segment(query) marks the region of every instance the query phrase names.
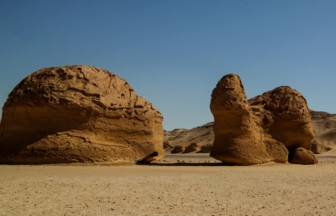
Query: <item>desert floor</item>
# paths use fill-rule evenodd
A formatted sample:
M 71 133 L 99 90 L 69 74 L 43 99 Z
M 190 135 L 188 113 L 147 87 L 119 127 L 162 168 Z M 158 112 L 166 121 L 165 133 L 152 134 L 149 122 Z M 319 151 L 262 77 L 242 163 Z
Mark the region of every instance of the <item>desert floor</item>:
M 77 165 L 0 165 L 0 215 L 164 215 L 336 215 L 336 165 L 334 156 L 319 156 L 321 163 L 314 165 L 282 164 L 274 164 L 251 166 L 225 166 L 210 160 L 207 154 L 193 154 L 187 155 L 180 155 L 179 161 L 185 160 L 186 164 L 177 162 L 178 157 L 167 155 L 165 164 L 107 166 Z

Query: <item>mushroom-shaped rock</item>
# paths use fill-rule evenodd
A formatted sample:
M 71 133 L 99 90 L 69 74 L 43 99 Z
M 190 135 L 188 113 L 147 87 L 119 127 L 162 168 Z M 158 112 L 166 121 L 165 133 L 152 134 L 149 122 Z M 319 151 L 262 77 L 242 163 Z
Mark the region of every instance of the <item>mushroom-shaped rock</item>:
M 135 92 L 126 81 L 106 70 L 88 66 L 66 66 L 60 67 L 44 68 L 30 75 L 19 83 L 10 94 L 3 108 L 3 114 L 0 126 L 0 163 L 22 164 L 72 162 L 86 162 L 103 163 L 149 161 L 164 157 L 162 117 L 159 111 L 154 108 L 150 102 L 139 96 Z
M 215 138 L 212 150 L 210 156 L 211 156 L 225 163 L 243 165 L 247 165 L 260 164 L 270 162 L 280 162 L 285 163 L 288 159 L 288 152 L 284 144 L 277 140 L 273 139 L 270 135 L 265 132 L 263 120 L 255 115 L 254 114 L 247 100 L 244 88 L 239 76 L 234 74 L 230 74 L 223 77 L 218 83 L 214 91 L 213 89 L 210 107 L 211 111 L 214 116 L 214 130 Z
M 300 148 L 295 149 L 293 153 L 293 156 L 291 162 L 295 163 L 304 164 L 314 164 L 318 163 L 318 161 L 316 157 L 313 152 L 302 147 L 298 147 Z
M 202 146 L 201 144 L 197 143 L 192 143 L 187 146 L 186 147 L 184 151 L 184 153 L 188 153 L 196 151 L 200 151 Z

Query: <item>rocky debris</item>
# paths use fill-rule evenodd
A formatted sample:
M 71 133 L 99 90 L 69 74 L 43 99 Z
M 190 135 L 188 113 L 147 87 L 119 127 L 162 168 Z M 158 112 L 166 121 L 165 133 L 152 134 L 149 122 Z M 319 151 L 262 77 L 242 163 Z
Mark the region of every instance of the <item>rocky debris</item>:
M 187 146 L 186 147 L 184 151 L 184 153 L 188 153 L 198 151 L 196 152 L 201 151 L 201 149 L 202 145 L 198 143 L 192 143 Z
M 333 149 L 332 147 L 326 146 L 319 143 L 318 141 L 314 140 L 313 141 L 311 144 L 311 151 L 315 154 L 322 154 Z
M 82 162 L 99 163 L 136 162 L 142 160 L 147 162 L 164 157 L 162 117 L 159 111 L 154 108 L 151 103 L 139 96 L 135 92 L 126 81 L 106 70 L 88 66 L 71 66 L 44 68 L 30 75 L 19 83 L 10 94 L 3 108 L 3 114 L 0 126 L 0 163 L 26 164 L 45 163 L 61 163 Z
M 210 153 L 213 147 L 213 144 L 211 143 L 207 143 L 209 144 L 206 144 L 201 147 L 201 151 L 204 153 Z
M 175 146 L 172 152 L 173 153 L 183 153 L 185 151 L 186 147 L 187 146 Z
M 296 148 L 301 147 L 309 149 L 311 142 L 314 137 L 312 129 L 311 116 L 305 98 L 297 91 L 287 86 L 282 86 L 251 99 L 247 101 L 244 87 L 238 75 L 230 74 L 223 77 L 218 83 L 212 94 L 210 108 L 215 120 L 214 123 L 214 129 L 215 139 L 213 148 L 210 155 L 215 158 L 225 163 L 232 164 L 245 165 L 260 164 L 270 162 L 279 162 L 284 163 L 288 161 L 288 155 L 292 153 Z
M 319 112 L 311 110 L 310 110 L 312 117 L 312 121 L 313 129 L 315 137 L 314 139 L 323 145 L 332 147 L 336 147 L 336 114 L 330 114 L 326 112 Z
M 164 149 L 169 149 L 174 148 L 172 144 L 174 142 L 170 141 L 168 141 L 164 142 L 163 146 L 164 144 Z
M 295 149 L 293 153 L 293 157 L 291 161 L 291 162 L 295 163 L 304 164 L 314 164 L 318 163 L 318 161 L 314 153 L 313 152 L 302 147 L 298 147 L 300 148 Z

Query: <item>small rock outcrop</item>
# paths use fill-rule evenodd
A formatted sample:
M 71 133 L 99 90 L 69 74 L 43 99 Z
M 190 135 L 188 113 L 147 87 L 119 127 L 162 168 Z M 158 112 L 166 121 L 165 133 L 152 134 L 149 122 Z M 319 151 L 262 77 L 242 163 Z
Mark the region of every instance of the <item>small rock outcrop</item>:
M 187 146 L 186 147 L 184 151 L 184 153 L 188 153 L 196 151 L 201 151 L 201 149 L 202 145 L 198 143 L 192 143 Z
M 215 158 L 229 164 L 247 165 L 260 164 L 270 162 L 277 162 L 284 163 L 288 161 L 288 157 L 291 157 L 294 150 L 299 147 L 303 147 L 308 150 L 314 137 L 312 129 L 311 118 L 307 103 L 304 97 L 297 91 L 287 86 L 279 87 L 247 101 L 244 87 L 238 75 L 230 74 L 223 77 L 218 83 L 212 94 L 210 108 L 215 120 L 214 123 L 214 129 L 215 139 L 213 148 L 210 155 Z
M 0 163 L 27 164 L 44 163 L 79 162 L 108 163 L 150 161 L 164 157 L 163 140 L 162 114 L 154 108 L 150 102 L 139 96 L 135 92 L 126 81 L 106 70 L 88 66 L 66 66 L 60 67 L 44 68 L 30 75 L 19 83 L 10 94 L 3 108 L 3 114 L 0 126 Z
M 173 148 L 172 142 L 173 143 L 172 141 L 168 141 L 164 142 L 163 146 L 164 144 L 164 149 L 168 149 Z
M 292 161 L 293 163 L 306 164 L 314 164 L 318 163 L 318 161 L 316 157 L 313 152 L 302 147 L 300 147 L 295 150 L 294 149 Z
M 213 147 L 213 144 L 211 143 L 207 143 L 209 144 L 206 144 L 201 147 L 201 151 L 204 153 L 210 153 Z
M 173 153 L 183 153 L 185 151 L 186 147 L 187 146 L 175 146 L 172 152 Z
M 311 151 L 315 154 L 322 154 L 333 149 L 332 147 L 326 146 L 319 143 L 318 141 L 314 140 L 313 141 L 311 144 Z

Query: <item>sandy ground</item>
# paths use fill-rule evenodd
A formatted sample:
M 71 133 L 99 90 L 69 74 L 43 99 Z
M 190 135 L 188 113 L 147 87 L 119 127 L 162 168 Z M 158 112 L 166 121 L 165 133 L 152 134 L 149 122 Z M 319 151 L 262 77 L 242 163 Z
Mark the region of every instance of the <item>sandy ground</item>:
M 164 158 L 159 162 L 168 163 L 185 163 L 190 165 L 191 164 L 199 165 L 199 163 L 213 163 L 214 166 L 221 165 L 220 161 L 210 157 L 210 153 L 199 153 L 195 152 L 189 153 L 171 153 L 173 149 L 169 149 L 165 151 L 165 158 Z M 324 163 L 325 162 L 332 162 L 336 163 L 336 149 L 327 152 L 323 154 L 316 154 L 316 156 L 320 162 Z
M 216 163 L 201 163 L 197 166 L 190 166 L 178 163 L 124 166 L 100 166 L 58 165 L 18 166 L 0 165 L 0 215 L 336 215 L 336 163 L 323 162 L 315 165 L 276 164 L 242 167 L 244 166 L 226 166 Z

